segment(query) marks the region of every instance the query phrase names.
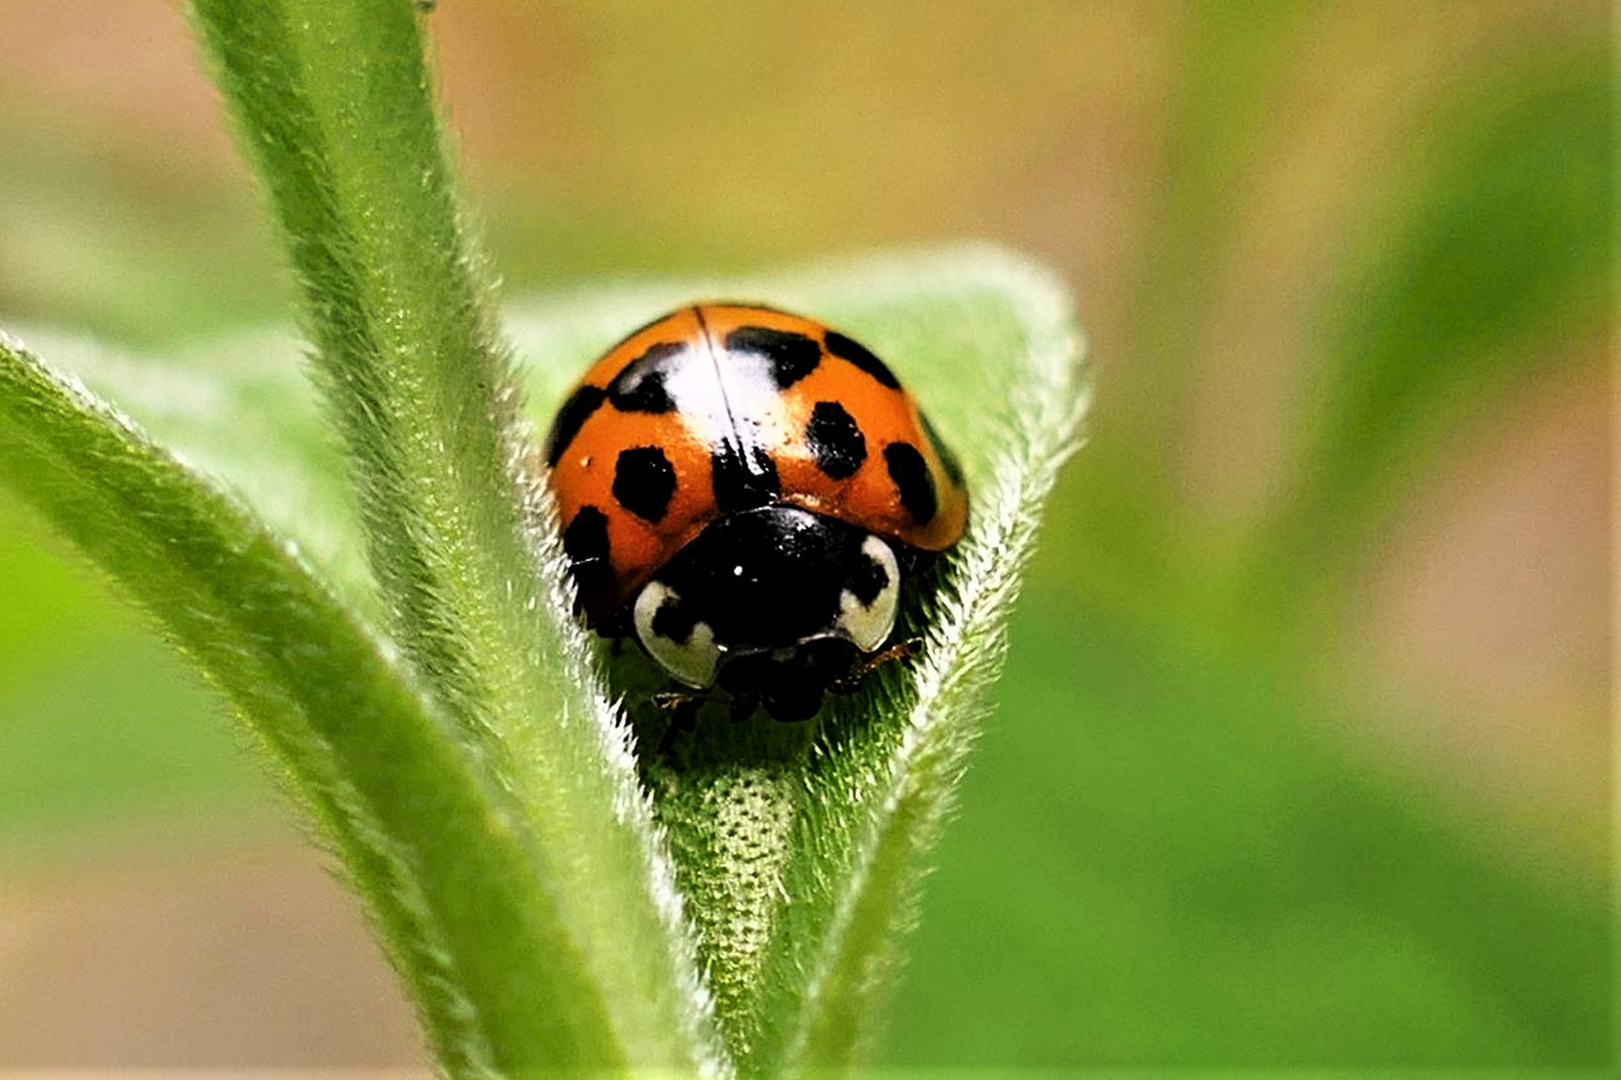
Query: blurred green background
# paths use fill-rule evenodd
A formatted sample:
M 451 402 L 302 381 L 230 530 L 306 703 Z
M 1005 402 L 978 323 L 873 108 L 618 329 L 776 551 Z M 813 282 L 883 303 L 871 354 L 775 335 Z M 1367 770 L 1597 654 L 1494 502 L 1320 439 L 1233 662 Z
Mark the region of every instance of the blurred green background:
M 1612 1057 L 1610 506 L 1615 34 L 1608 3 L 1574 0 L 1227 3 L 899 0 L 862 4 L 445 0 L 431 19 L 470 187 L 509 295 L 600 274 L 763 268 L 800 257 L 976 234 L 1040 255 L 1073 283 L 1100 366 L 1090 444 L 1065 474 L 1017 620 L 1009 671 L 934 876 L 884 1059 L 896 1065 L 1601 1066 Z M 18 506 L 0 495 L 0 1064 L 384 1064 L 416 1061 L 409 1025 L 346 900 L 282 821 L 270 781 L 239 745 L 213 698 Z M 3 0 L 0 15 L 0 321 L 60 324 L 152 350 L 287 316 L 290 292 L 249 178 L 233 154 L 175 5 L 157 0 Z

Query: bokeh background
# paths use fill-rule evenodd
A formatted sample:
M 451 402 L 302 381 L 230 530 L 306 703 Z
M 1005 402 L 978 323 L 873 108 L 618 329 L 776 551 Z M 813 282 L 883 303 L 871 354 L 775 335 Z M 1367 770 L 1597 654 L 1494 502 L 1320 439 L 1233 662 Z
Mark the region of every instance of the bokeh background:
M 873 3 L 442 0 L 431 20 L 469 186 L 510 295 L 602 274 L 765 268 L 805 256 L 976 235 L 1042 256 L 1073 283 L 1100 366 L 1090 444 L 1065 475 L 1017 620 L 1009 671 L 935 873 L 884 1059 L 899 1065 L 1600 1066 L 1612 1056 L 1610 497 L 1615 35 L 1608 3 L 1579 0 L 1376 0 L 1258 3 L 887 0 Z M 298 839 L 213 697 L 17 504 L 0 495 L 0 1065 L 413 1065 L 410 1024 L 347 899 Z M 291 293 L 250 179 L 231 149 L 176 5 L 159 0 L 0 0 L 0 320 L 67 325 L 149 350 L 286 317 Z

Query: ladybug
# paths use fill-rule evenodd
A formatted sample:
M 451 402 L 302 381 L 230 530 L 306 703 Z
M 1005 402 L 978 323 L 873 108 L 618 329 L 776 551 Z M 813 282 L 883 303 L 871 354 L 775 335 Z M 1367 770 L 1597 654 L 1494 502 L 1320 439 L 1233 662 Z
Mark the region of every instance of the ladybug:
M 544 451 L 581 612 L 588 626 L 607 637 L 631 636 L 675 681 L 696 692 L 719 688 L 732 695 L 734 715 L 746 715 L 758 704 L 779 721 L 806 720 L 817 712 L 828 689 L 849 689 L 866 668 L 907 648 L 890 648 L 904 579 L 961 538 L 969 509 L 959 466 L 889 367 L 865 346 L 818 322 L 757 304 L 705 303 L 679 309 L 633 332 L 590 367 L 556 413 Z

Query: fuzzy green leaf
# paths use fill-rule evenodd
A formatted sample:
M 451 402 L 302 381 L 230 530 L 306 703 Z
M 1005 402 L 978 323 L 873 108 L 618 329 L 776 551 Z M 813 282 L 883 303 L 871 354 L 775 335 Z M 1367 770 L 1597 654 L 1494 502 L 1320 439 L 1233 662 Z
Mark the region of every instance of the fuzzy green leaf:
M 460 1075 L 487 1075 L 509 1061 L 512 1046 L 565 1046 L 584 1029 L 560 996 L 558 966 L 567 942 L 543 915 L 554 907 L 550 883 L 535 876 L 521 836 L 501 814 L 477 763 L 460 747 L 446 718 L 392 658 L 392 649 L 369 633 L 324 588 L 294 547 L 268 531 L 235 500 L 152 444 L 141 429 L 70 381 L 51 372 L 10 339 L 0 337 L 0 479 L 33 505 L 155 617 L 170 638 L 198 664 L 275 757 L 288 788 L 304 805 L 369 908 L 375 927 L 412 995 L 440 1062 Z
M 70 373 L 95 395 L 132 417 L 152 440 L 190 469 L 222 484 L 277 534 L 294 542 L 346 604 L 381 622 L 374 589 L 364 558 L 364 537 L 346 484 L 342 455 L 302 367 L 300 341 L 287 329 L 270 329 L 207 339 L 158 357 L 115 347 L 99 339 L 50 327 L 13 325 L 10 329 L 56 369 Z
M 826 265 L 793 275 L 752 280 L 671 282 L 562 296 L 526 307 L 511 323 L 536 404 L 555 403 L 586 361 L 627 331 L 677 304 L 706 296 L 759 300 L 821 318 L 850 331 L 895 366 L 961 459 L 971 491 L 970 532 L 904 614 L 906 631 L 926 641 L 919 659 L 875 672 L 862 692 L 834 703 L 809 725 L 732 724 L 706 711 L 698 734 L 666 756 L 644 750 L 640 763 L 671 844 L 728 1044 L 745 1076 L 847 1066 L 870 1049 L 898 963 L 898 940 L 915 919 L 918 881 L 945 817 L 1004 654 L 1006 620 L 1032 543 L 1040 504 L 1073 446 L 1085 402 L 1079 333 L 1063 287 L 1038 268 L 996 249 L 972 247 Z M 654 745 L 665 721 L 640 692 L 653 685 L 639 657 L 623 657 L 613 667 L 645 747 Z

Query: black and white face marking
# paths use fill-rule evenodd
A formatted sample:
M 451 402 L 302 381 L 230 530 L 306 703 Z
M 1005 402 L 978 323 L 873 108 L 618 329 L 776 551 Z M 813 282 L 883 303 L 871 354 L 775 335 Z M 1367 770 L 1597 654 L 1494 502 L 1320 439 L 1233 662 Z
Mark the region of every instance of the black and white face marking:
M 648 653 L 678 681 L 700 690 L 719 684 L 734 693 L 759 694 L 774 715 L 803 718 L 814 713 L 828 685 L 848 672 L 861 655 L 879 650 L 893 632 L 899 606 L 901 573 L 891 545 L 855 526 L 793 507 L 773 506 L 731 515 L 714 522 L 638 593 L 632 611 L 635 634 Z
M 721 654 L 710 625 L 687 616 L 678 594 L 662 582 L 654 579 L 642 589 L 634 606 L 633 617 L 635 632 L 648 653 L 677 680 L 690 687 L 704 689 L 713 686 Z
M 860 551 L 867 563 L 857 580 L 852 582 L 858 592 L 847 587 L 840 593 L 840 612 L 836 625 L 838 633 L 853 643 L 863 652 L 874 652 L 888 639 L 894 627 L 898 607 L 900 574 L 897 560 L 888 544 L 876 536 L 869 535 L 862 543 Z

